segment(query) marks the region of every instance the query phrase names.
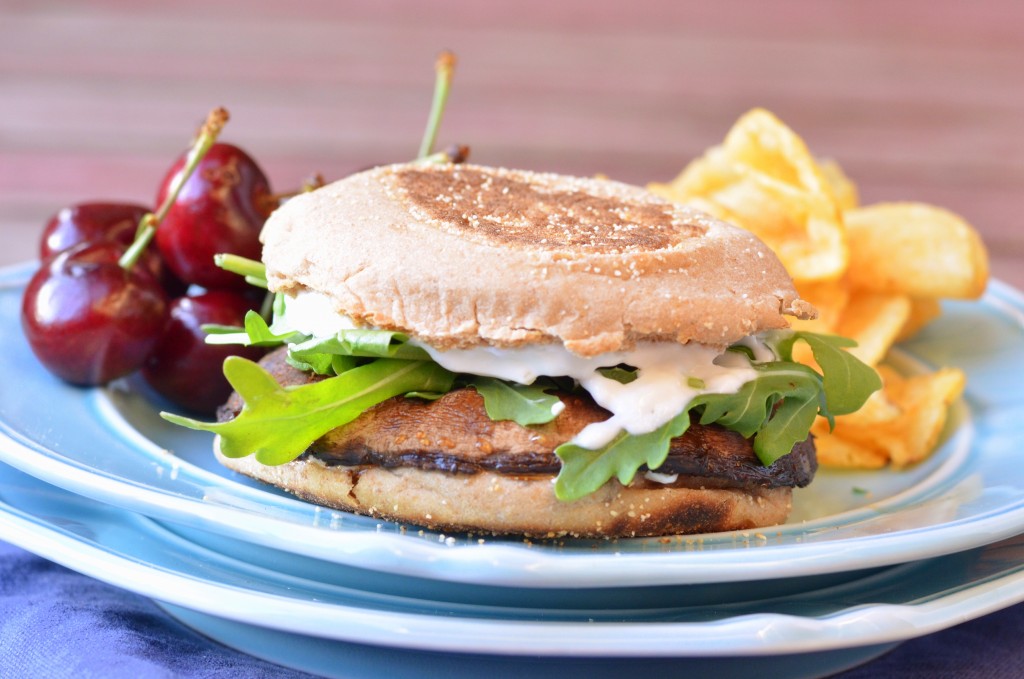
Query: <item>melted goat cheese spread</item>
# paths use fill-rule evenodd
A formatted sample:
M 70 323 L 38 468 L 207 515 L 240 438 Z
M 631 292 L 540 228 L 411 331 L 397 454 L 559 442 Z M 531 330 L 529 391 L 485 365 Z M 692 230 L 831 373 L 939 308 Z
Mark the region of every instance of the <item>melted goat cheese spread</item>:
M 294 296 L 285 297 L 283 316 L 275 319 L 275 326 L 279 324 L 289 330 L 295 330 L 313 337 L 329 337 L 335 335 L 340 331 L 359 328 L 350 317 L 336 312 L 330 298 L 323 294 L 305 290 Z
M 685 410 L 695 396 L 710 393 L 734 393 L 758 375 L 745 355 L 696 344 L 683 345 L 666 342 L 640 342 L 633 350 L 607 353 L 592 357 L 578 356 L 559 344 L 531 345 L 508 349 L 484 346 L 466 349 L 442 351 L 411 339 L 409 343 L 421 347 L 440 365 L 451 372 L 493 377 L 528 385 L 541 376 L 564 376 L 573 378 L 590 394 L 594 401 L 612 414 L 609 419 L 588 425 L 574 437 L 572 443 L 588 449 L 598 449 L 608 445 L 622 430 L 637 436 L 655 431 Z M 357 327 L 351 319 L 334 311 L 328 298 L 318 293 L 305 292 L 286 300 L 283 324 L 305 334 L 322 337 Z M 599 370 L 625 364 L 637 369 L 637 379 L 625 384 L 604 376 Z M 758 361 L 775 359 L 770 349 L 755 336 L 744 340 L 743 345 L 749 347 Z
M 613 414 L 609 419 L 588 425 L 574 437 L 573 443 L 588 449 L 598 449 L 606 445 L 622 431 L 637 435 L 654 431 L 685 410 L 695 396 L 705 393 L 733 393 L 757 375 L 745 356 L 733 353 L 724 354 L 718 349 L 695 344 L 685 345 L 661 342 L 642 342 L 631 351 L 611 352 L 592 357 L 582 357 L 572 353 L 559 344 L 531 345 L 510 349 L 487 347 L 442 351 L 417 343 L 439 364 L 450 371 L 494 377 L 528 385 L 541 375 L 570 377 L 578 381 L 597 403 Z M 598 369 L 624 364 L 636 367 L 637 378 L 627 384 L 605 376 Z

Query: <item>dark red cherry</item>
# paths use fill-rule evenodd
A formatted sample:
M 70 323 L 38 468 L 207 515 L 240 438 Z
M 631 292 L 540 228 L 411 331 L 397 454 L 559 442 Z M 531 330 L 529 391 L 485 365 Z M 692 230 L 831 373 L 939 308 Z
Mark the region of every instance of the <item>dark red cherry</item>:
M 150 210 L 142 206 L 125 203 L 101 202 L 87 202 L 64 208 L 52 217 L 45 226 L 40 246 L 40 259 L 45 260 L 54 255 L 82 243 L 109 242 L 119 243 L 126 248 L 131 245 L 135 237 L 141 220 Z M 156 250 L 147 250 L 141 259 L 141 265 L 147 268 L 159 281 L 169 296 L 183 295 L 187 286 L 175 276 Z
M 40 247 L 40 259 L 44 260 L 55 254 L 84 242 L 114 241 L 128 247 L 133 241 L 141 219 L 150 209 L 139 205 L 113 202 L 87 202 L 66 207 L 53 216 L 46 225 L 42 235 Z
M 98 385 L 128 374 L 139 368 L 160 338 L 167 321 L 168 307 L 166 296 L 156 279 L 143 267 L 122 268 L 117 262 L 126 249 L 121 244 L 107 243 L 82 243 L 58 254 L 44 264 L 27 285 L 22 302 L 21 319 L 24 332 L 35 355 L 46 368 L 68 382 L 87 386 Z
M 259 260 L 261 252 L 258 236 L 272 205 L 269 183 L 265 175 L 252 158 L 237 146 L 215 142 L 199 163 L 194 173 L 185 183 L 157 230 L 156 239 L 159 250 L 176 275 L 183 280 L 207 288 L 242 288 L 247 285 L 242 278 L 217 267 L 213 260 L 215 254 L 228 253 Z M 156 202 L 161 205 L 186 163 L 187 153 L 174 164 L 160 187 Z
M 161 339 L 145 363 L 142 373 L 146 381 L 158 392 L 179 406 L 200 414 L 212 414 L 229 396 L 231 388 L 222 372 L 223 361 L 229 356 L 236 354 L 256 361 L 264 352 L 262 348 L 237 345 L 206 344 L 202 325 L 209 324 L 243 326 L 245 314 L 253 307 L 252 301 L 239 291 L 215 290 L 174 300 L 170 307 L 170 320 Z

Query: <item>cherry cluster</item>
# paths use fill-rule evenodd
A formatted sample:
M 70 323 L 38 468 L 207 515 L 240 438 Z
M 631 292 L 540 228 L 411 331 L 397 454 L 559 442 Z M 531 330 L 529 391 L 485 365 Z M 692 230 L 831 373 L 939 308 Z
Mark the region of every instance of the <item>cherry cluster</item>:
M 191 148 L 173 164 L 158 187 L 155 210 L 129 203 L 82 203 L 61 210 L 46 224 L 40 246 L 41 267 L 26 286 L 21 313 L 23 330 L 35 355 L 48 370 L 70 383 L 85 386 L 101 385 L 138 371 L 155 390 L 181 407 L 199 413 L 212 413 L 231 393 L 222 371 L 223 360 L 233 354 L 255 359 L 264 351 L 260 348 L 206 343 L 204 326 L 243 326 L 246 314 L 267 302 L 266 293 L 250 286 L 246 277 L 219 268 L 215 255 L 234 255 L 254 261 L 261 257 L 259 234 L 267 217 L 289 194 L 273 195 L 264 173 L 249 155 L 236 146 L 216 141 L 229 116 L 222 107 L 212 111 Z M 434 98 L 417 162 L 460 163 L 467 161 L 469 147 L 455 145 L 435 154 L 433 150 L 455 66 L 455 55 L 442 51 L 437 60 Z M 317 189 L 324 182 L 318 175 L 302 187 L 301 192 Z
M 46 368 L 69 383 L 86 386 L 101 385 L 139 370 L 149 386 L 179 406 L 200 413 L 212 413 L 231 391 L 220 369 L 228 354 L 258 358 L 262 350 L 251 347 L 206 344 L 202 325 L 242 325 L 247 311 L 260 307 L 265 293 L 249 285 L 244 278 L 215 266 L 214 255 L 228 252 L 252 259 L 260 259 L 259 233 L 267 216 L 277 204 L 265 174 L 248 154 L 236 146 L 215 141 L 228 115 L 222 108 L 214 110 L 193 146 L 172 165 L 156 192 L 156 210 L 130 203 L 86 202 L 63 209 L 50 219 L 42 234 L 40 249 L 41 266 L 25 289 L 21 316 L 24 332 L 34 353 Z

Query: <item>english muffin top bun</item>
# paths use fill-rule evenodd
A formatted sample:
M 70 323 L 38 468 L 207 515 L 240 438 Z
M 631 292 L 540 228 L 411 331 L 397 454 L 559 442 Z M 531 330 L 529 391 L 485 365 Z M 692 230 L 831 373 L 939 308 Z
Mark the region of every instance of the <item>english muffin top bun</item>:
M 336 309 L 361 325 L 403 331 L 440 350 L 485 345 L 505 348 L 557 341 L 576 354 L 586 356 L 632 348 L 637 341 L 664 341 L 725 346 L 759 330 L 787 327 L 784 315 L 811 317 L 814 309 L 798 298 L 787 272 L 772 252 L 750 233 L 696 211 L 664 200 L 639 188 L 612 181 L 463 165 L 403 165 L 371 169 L 290 201 L 271 216 L 263 232 L 264 258 L 271 288 L 292 295 L 308 289 L 328 296 Z

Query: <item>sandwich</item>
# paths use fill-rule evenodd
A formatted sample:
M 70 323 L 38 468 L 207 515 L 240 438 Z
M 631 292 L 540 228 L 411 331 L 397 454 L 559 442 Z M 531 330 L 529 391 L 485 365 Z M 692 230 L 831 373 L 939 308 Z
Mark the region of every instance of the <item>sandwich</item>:
M 235 390 L 213 424 L 165 413 L 172 422 L 216 433 L 215 452 L 225 466 L 324 506 L 441 531 L 538 537 L 640 537 L 751 529 L 785 522 L 795 489 L 810 483 L 817 469 L 810 424 L 858 409 L 879 384 L 877 374 L 845 351 L 849 340 L 790 330 L 787 317 L 811 318 L 816 311 L 799 297 L 778 258 L 747 231 L 621 182 L 469 165 L 410 163 L 370 169 L 287 201 L 263 228 L 263 277 L 276 298 L 270 319 L 251 313 L 244 329 L 211 336 L 212 341 L 278 346 L 259 363 L 233 357 L 223 371 Z M 792 360 L 797 342 L 809 344 L 815 367 Z

